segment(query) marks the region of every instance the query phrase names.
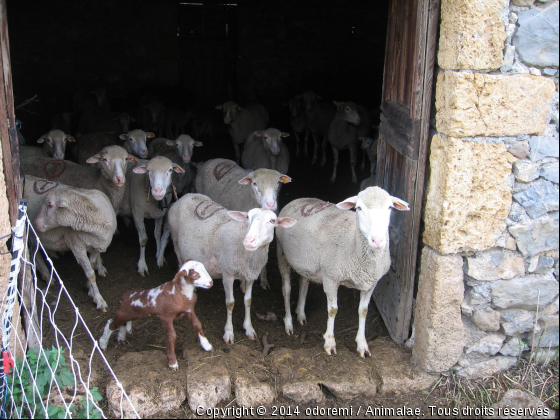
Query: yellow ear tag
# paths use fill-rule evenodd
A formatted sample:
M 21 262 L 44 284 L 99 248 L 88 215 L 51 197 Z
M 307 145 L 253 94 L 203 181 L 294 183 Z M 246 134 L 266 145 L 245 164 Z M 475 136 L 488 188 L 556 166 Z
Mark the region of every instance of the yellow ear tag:
M 284 184 L 291 182 L 291 179 L 290 178 L 286 176 L 282 176 L 281 178 Z

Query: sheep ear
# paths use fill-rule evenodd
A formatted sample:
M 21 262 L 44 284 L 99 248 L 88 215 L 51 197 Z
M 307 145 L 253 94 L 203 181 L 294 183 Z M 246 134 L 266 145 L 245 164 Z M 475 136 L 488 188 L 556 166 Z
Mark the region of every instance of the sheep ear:
M 174 163 L 173 166 L 173 171 L 177 173 L 185 173 L 184 169 L 179 165 Z
M 138 166 L 133 169 L 133 172 L 139 174 L 143 174 L 147 172 L 147 166 L 145 165 L 140 165 L 142 166 Z
M 45 135 L 41 137 L 37 140 L 37 143 L 44 143 L 44 142 L 46 139 L 46 135 Z
M 101 158 L 99 154 L 95 154 L 97 155 L 92 156 L 86 160 L 86 163 L 95 163 L 99 162 Z
M 264 132 L 262 131 L 256 131 L 255 130 L 254 135 L 258 137 L 262 137 L 264 136 Z
M 152 132 L 146 132 L 146 137 L 151 139 L 152 138 L 156 137 L 154 136 L 156 135 Z
M 243 108 L 239 105 L 238 104 L 235 108 L 235 110 L 239 111 L 239 112 L 243 110 Z
M 297 222 L 297 220 L 292 218 L 286 217 L 278 217 L 276 220 L 276 225 L 281 227 L 288 228 L 294 226 Z
M 203 146 L 203 143 L 199 141 L 195 141 L 194 144 L 196 147 L 200 147 Z
M 70 136 L 67 136 L 66 140 L 69 142 L 75 142 L 75 141 L 74 137 L 73 137 L 69 135 Z
M 354 208 L 358 197 L 356 196 L 348 198 L 347 199 L 337 204 L 336 206 L 341 209 L 346 210 Z
M 291 134 L 287 133 L 282 132 L 280 136 L 281 137 L 289 137 L 290 135 Z
M 64 198 L 60 197 L 57 202 L 58 207 L 63 208 L 69 209 L 70 207 L 68 203 Z
M 234 211 L 228 211 L 227 213 L 233 220 L 241 222 L 247 222 L 248 220 L 248 212 Z
M 139 163 L 138 162 L 138 161 L 134 156 L 130 155 L 128 155 L 128 158 L 127 156 L 126 160 L 135 164 Z
M 222 110 L 223 109 L 223 105 L 219 105 L 215 106 L 215 109 Z
M 281 181 L 285 184 L 291 182 L 292 180 L 291 178 L 285 175 L 281 175 L 280 180 L 281 178 Z
M 243 184 L 244 185 L 248 184 L 252 182 L 252 176 L 253 172 L 251 172 L 245 177 L 238 181 L 239 184 Z
M 128 136 L 127 134 L 122 134 L 118 136 L 120 137 L 119 138 L 122 140 L 127 140 Z
M 405 201 L 395 197 L 391 197 L 393 202 L 393 208 L 395 208 L 397 210 L 404 211 L 408 211 L 410 210 L 409 205 L 410 204 Z
M 187 276 L 187 272 L 183 270 L 180 270 L 175 276 L 172 281 L 177 281 L 181 279 L 179 278 L 185 277 Z
M 175 141 L 171 140 L 168 140 L 164 143 L 168 146 L 174 146 L 176 145 Z

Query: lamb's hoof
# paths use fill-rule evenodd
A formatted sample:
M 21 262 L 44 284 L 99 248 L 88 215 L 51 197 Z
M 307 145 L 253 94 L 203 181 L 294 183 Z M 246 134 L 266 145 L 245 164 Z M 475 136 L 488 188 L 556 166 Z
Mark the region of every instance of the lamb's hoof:
M 291 319 L 289 320 L 288 321 L 285 317 L 284 319 L 285 327 L 285 331 L 288 336 L 292 335 L 293 333 L 293 327 Z
M 233 332 L 229 332 L 229 331 L 224 334 L 223 339 L 226 344 L 233 344 L 234 342 L 234 336 Z
M 307 325 L 307 323 L 306 319 L 298 319 L 298 321 L 302 326 Z
M 138 273 L 140 276 L 145 277 L 145 275 L 149 275 L 149 274 L 148 270 L 139 270 Z
M 176 371 L 177 369 L 178 371 L 178 363 L 176 363 L 172 365 L 169 365 L 169 368 Z
M 330 348 L 329 348 L 325 346 L 324 348 L 326 352 L 329 356 L 333 354 L 335 355 L 337 354 L 336 347 Z
M 255 341 L 258 339 L 256 332 L 254 330 L 252 331 L 248 331 L 247 330 L 246 335 L 250 340 Z
M 365 359 L 366 357 L 366 355 L 370 357 L 371 357 L 371 353 L 370 353 L 369 349 L 362 350 L 362 351 L 358 349 L 358 352 L 361 358 Z

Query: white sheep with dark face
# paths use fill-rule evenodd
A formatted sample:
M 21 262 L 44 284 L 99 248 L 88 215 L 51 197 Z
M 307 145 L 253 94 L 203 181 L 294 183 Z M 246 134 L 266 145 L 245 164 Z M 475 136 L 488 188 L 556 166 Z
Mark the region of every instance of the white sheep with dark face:
M 290 307 L 290 269 L 295 270 L 300 276 L 300 290 L 296 313 L 300 324 L 306 323 L 305 302 L 309 281 L 322 284 L 327 297 L 328 311 L 327 329 L 324 335 L 325 342 L 324 347 L 328 354 L 336 353 L 336 345 L 334 335 L 334 323 L 337 310 L 337 292 L 340 285 L 360 290 L 359 319 L 359 326 L 356 338 L 357 350 L 361 358 L 370 353 L 365 337 L 365 323 L 368 307 L 372 293 L 380 278 L 389 270 L 390 264 L 389 241 L 389 225 L 391 210 L 409 211 L 408 203 L 391 196 L 384 190 L 378 187 L 370 187 L 353 197 L 347 199 L 336 205 L 313 198 L 305 198 L 294 200 L 282 209 L 279 216 L 294 218 L 298 223 L 291 229 L 280 229 L 277 233 L 277 247 L 279 268 L 282 276 L 286 315 L 284 319 L 286 334 L 293 334 L 293 328 Z M 354 208 L 355 212 L 343 211 Z

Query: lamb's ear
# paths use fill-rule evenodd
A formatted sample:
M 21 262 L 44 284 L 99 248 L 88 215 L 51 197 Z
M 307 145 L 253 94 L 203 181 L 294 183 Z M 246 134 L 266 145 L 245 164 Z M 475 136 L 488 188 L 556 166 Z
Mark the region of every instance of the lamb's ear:
M 233 220 L 241 222 L 247 222 L 248 220 L 248 212 L 234 211 L 228 211 L 227 213 Z
M 154 138 L 155 136 L 156 135 L 152 132 L 146 132 L 146 137 L 150 139 Z
M 185 173 L 184 169 L 179 165 L 174 163 L 173 164 L 173 171 L 177 173 Z
M 281 227 L 288 228 L 294 226 L 297 222 L 297 220 L 292 218 L 286 217 L 278 217 L 276 220 L 276 225 Z
M 251 183 L 253 178 L 253 172 L 250 172 L 249 174 L 237 182 L 240 184 L 246 185 L 247 184 Z
M 175 276 L 172 281 L 177 281 L 181 279 L 179 278 L 185 277 L 187 276 L 187 272 L 183 270 L 180 270 Z
M 281 175 L 280 179 L 284 184 L 288 183 L 292 181 L 292 179 L 286 175 Z
M 97 155 L 92 156 L 86 160 L 86 163 L 96 163 L 100 161 L 101 160 L 101 156 L 99 154 L 95 154 Z
M 66 139 L 68 142 L 75 142 L 75 141 L 74 137 L 73 137 L 69 135 L 68 135 Z
M 142 165 L 135 167 L 133 170 L 133 172 L 139 174 L 143 174 L 147 172 L 147 165 Z
M 338 208 L 346 210 L 354 208 L 358 197 L 356 196 L 348 198 L 347 199 L 335 205 L 338 207 Z
M 409 205 L 410 204 L 405 201 L 395 197 L 391 197 L 391 198 L 393 202 L 393 208 L 395 208 L 397 210 L 404 211 L 408 211 L 410 210 Z

